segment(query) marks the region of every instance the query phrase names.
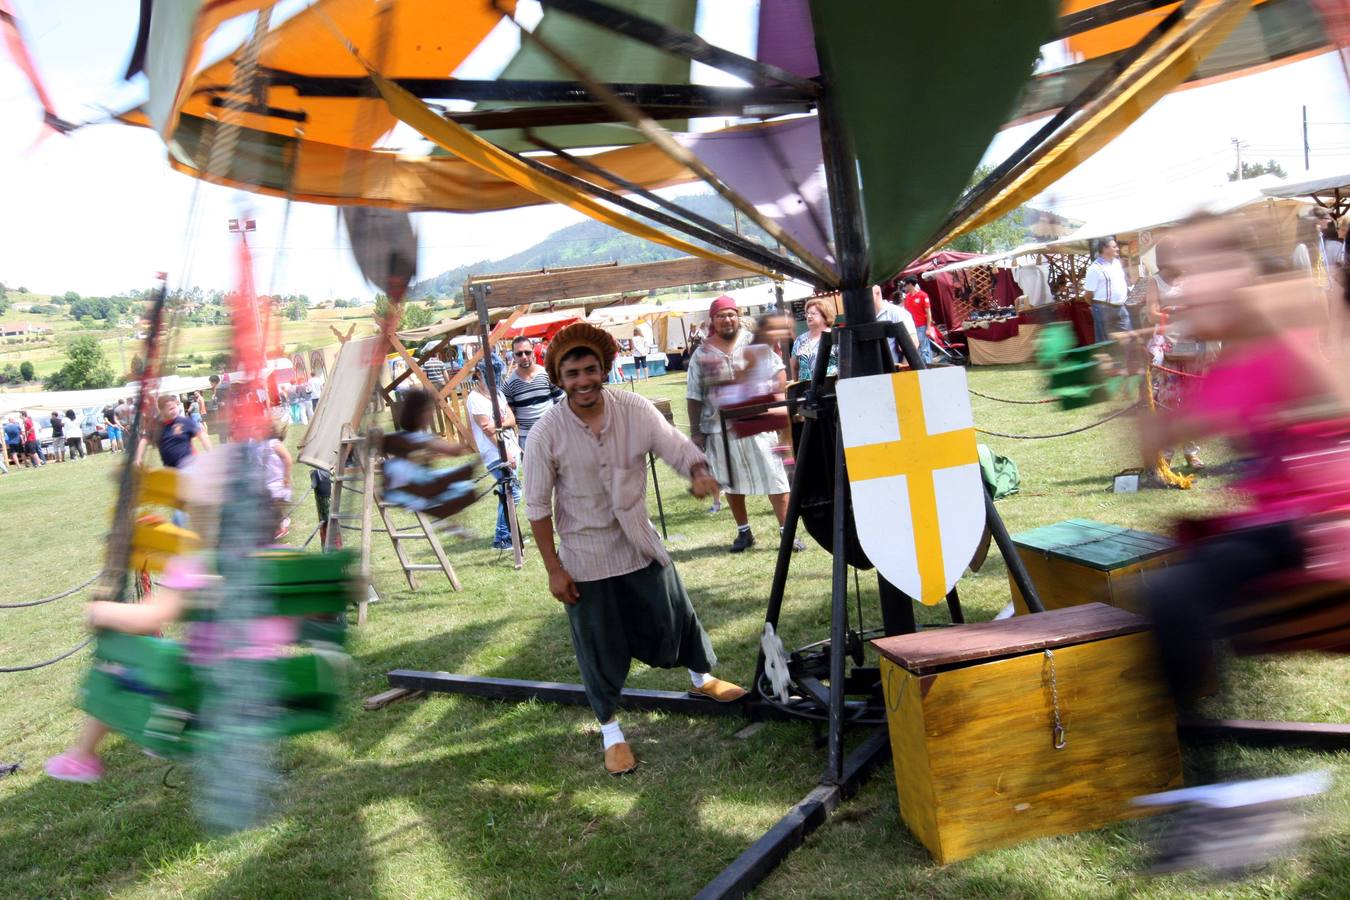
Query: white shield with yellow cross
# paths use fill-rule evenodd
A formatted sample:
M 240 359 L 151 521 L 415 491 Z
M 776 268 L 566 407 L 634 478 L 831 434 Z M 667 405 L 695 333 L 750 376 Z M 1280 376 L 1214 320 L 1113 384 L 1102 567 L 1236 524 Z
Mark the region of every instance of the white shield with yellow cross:
M 838 407 L 857 534 L 863 549 L 879 571 L 896 588 L 930 606 L 943 600 L 972 558 L 984 532 L 985 504 L 965 371 L 957 366 L 838 380 Z

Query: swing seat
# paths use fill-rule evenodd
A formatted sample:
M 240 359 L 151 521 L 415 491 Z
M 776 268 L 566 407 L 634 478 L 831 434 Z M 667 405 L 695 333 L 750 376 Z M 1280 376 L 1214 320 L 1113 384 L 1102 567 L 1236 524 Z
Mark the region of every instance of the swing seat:
M 345 611 L 350 601 L 353 555 L 349 552 L 317 555 L 288 550 L 260 552 L 260 590 L 272 600 L 272 608 L 261 616 L 298 620 L 292 640 L 278 646 L 272 658 L 213 660 L 212 666 L 260 666 L 262 680 L 273 685 L 281 712 L 267 727 L 270 736 L 285 737 L 330 728 L 336 721 L 347 681 L 348 658 L 342 649 L 346 638 Z M 207 681 L 182 644 L 166 638 L 107 631 L 98 633 L 94 664 L 81 690 L 81 708 L 142 747 L 166 757 L 191 753 L 202 736 L 196 725 Z M 210 620 L 201 610 L 193 610 L 189 618 Z
M 144 748 L 164 756 L 177 756 L 190 751 L 190 730 L 200 699 L 200 688 L 181 646 L 177 642 L 162 638 L 102 631 L 98 636 L 94 664 L 81 690 L 81 707 L 89 714 Z
M 179 494 L 181 479 L 178 469 L 164 467 L 143 471 L 140 477 L 140 489 L 136 506 L 155 505 L 181 509 L 185 506 Z
M 757 414 L 735 418 L 728 414 L 781 400 L 781 395 L 765 394 L 753 398 L 749 400 L 724 407 L 723 411 L 727 416 L 727 423 L 734 437 L 740 439 L 767 432 L 777 432 L 789 426 L 790 420 L 787 408 L 783 407 L 766 410 Z
M 173 557 L 195 551 L 199 546 L 199 538 L 195 532 L 175 525 L 159 516 L 150 515 L 138 518 L 133 530 L 131 545 L 130 569 L 138 572 L 143 570 L 158 573 L 163 571 L 168 561 Z

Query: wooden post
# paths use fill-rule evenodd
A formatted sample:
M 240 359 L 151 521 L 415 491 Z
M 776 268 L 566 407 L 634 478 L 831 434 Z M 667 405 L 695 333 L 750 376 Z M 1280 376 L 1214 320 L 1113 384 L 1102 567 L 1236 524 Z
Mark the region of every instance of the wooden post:
M 362 469 L 362 498 L 360 567 L 361 579 L 365 593 L 359 600 L 357 625 L 364 625 L 367 617 L 371 566 L 372 535 L 375 485 L 374 472 L 374 454 L 372 448 L 372 432 L 368 431 L 360 461 Z
M 466 424 L 461 420 L 440 392 L 441 388 L 432 381 L 415 357 L 406 347 L 396 335 L 390 334 L 389 339 L 394 349 L 398 352 L 426 389 L 436 400 L 441 410 L 462 440 L 467 442 L 471 436 Z

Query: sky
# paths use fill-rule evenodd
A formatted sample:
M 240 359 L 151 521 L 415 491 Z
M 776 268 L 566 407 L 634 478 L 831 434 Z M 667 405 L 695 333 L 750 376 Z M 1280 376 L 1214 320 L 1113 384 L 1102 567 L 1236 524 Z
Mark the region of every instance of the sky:
M 156 271 L 169 271 L 171 285 L 227 289 L 234 283 L 227 220 L 247 213 L 258 221 L 252 241 L 260 291 L 307 295 L 314 301 L 331 297 L 368 297 L 371 293 L 353 266 L 332 207 L 285 203 L 199 182 L 169 170 L 162 141 L 150 130 L 107 124 L 86 127 L 67 137 L 49 137 L 34 146 L 41 112 L 26 82 L 0 50 L 0 282 L 44 293 L 106 294 L 150 285 Z M 1201 194 L 1234 167 L 1233 137 L 1245 142 L 1244 159 L 1276 158 L 1295 179 L 1302 174 L 1301 106 L 1308 104 L 1314 172 L 1350 169 L 1350 95 L 1339 59 L 1332 54 L 1165 98 L 1132 128 L 1033 203 L 1078 219 L 1090 218 L 1105 208 L 1178 192 Z M 139 0 L 15 0 L 14 7 L 39 70 L 62 117 L 83 122 L 137 98 L 144 87 L 119 81 L 135 37 Z M 473 214 L 431 213 L 414 215 L 421 240 L 420 275 L 427 278 L 455 266 L 516 253 L 582 217 L 561 207 L 543 205 L 519 210 Z M 721 0 L 701 5 L 698 32 L 733 50 L 753 56 L 755 0 Z M 466 62 L 461 77 L 490 75 L 509 58 L 519 38 L 508 22 L 479 56 Z M 1032 123 L 1006 131 L 994 140 L 986 159 L 999 160 L 1036 128 Z M 696 65 L 696 82 L 736 83 L 721 74 Z M 243 34 L 245 23 L 226 38 Z

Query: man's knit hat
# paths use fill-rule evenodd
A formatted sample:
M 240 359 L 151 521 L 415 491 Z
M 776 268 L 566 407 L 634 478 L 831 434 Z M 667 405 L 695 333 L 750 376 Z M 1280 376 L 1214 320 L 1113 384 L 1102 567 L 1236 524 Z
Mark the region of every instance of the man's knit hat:
M 618 352 L 617 342 L 610 334 L 595 326 L 584 322 L 578 322 L 564 328 L 557 333 L 548 344 L 545 366 L 549 378 L 556 384 L 560 384 L 560 361 L 570 352 L 579 347 L 590 349 L 600 360 L 604 371 L 608 373 Z

